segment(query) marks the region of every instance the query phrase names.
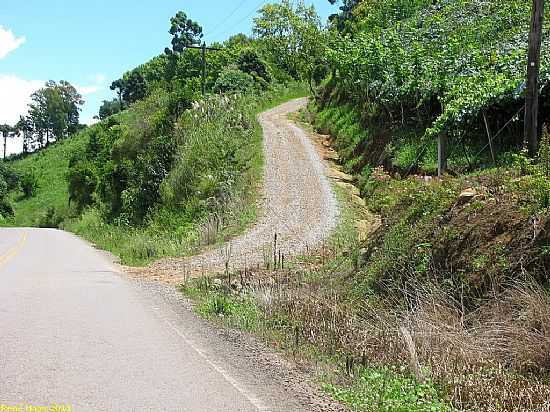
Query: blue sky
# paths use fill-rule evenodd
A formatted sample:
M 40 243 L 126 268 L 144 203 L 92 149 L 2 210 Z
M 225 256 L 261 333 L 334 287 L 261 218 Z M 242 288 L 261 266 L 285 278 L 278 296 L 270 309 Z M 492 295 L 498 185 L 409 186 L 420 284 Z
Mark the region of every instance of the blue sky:
M 30 94 L 47 80 L 68 80 L 80 90 L 87 102 L 81 114 L 81 122 L 89 122 L 97 112 L 101 101 L 113 97 L 108 85 L 125 71 L 134 67 L 160 53 L 170 43 L 169 20 L 178 10 L 182 10 L 203 26 L 207 43 L 224 40 L 232 34 L 241 32 L 250 33 L 252 22 L 255 12 L 263 2 L 256 0 L 76 0 L 0 0 L 0 123 L 13 123 L 25 109 Z M 337 7 L 329 4 L 328 0 L 306 0 L 306 4 L 314 4 L 324 21 Z

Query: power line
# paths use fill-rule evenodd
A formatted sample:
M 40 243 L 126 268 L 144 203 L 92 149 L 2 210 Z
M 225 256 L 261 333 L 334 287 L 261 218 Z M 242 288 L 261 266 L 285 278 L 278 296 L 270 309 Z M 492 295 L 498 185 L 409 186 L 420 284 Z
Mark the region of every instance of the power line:
M 225 34 L 229 31 L 234 28 L 247 19 L 259 10 L 262 6 L 266 4 L 270 0 L 264 0 L 259 3 L 256 7 L 245 16 L 239 20 L 230 27 L 216 34 Z
M 210 33 L 207 33 L 207 36 L 211 36 L 217 32 L 222 25 L 224 23 L 230 19 L 248 0 L 242 0 L 225 18 L 220 21 L 214 26 L 214 30 Z

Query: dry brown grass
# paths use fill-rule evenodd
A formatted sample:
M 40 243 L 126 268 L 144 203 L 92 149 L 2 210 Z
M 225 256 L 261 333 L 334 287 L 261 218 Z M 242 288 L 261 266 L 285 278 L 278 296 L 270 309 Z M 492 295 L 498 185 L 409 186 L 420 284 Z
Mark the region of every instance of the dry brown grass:
M 299 339 L 317 347 L 322 353 L 340 355 L 346 362 L 346 367 L 352 374 L 354 366 L 411 365 L 411 373 L 415 373 L 410 350 L 402 333 L 403 327 L 410 333 L 422 373 L 443 387 L 452 405 L 460 410 L 485 411 L 550 411 L 550 297 L 545 289 L 532 282 L 519 283 L 483 302 L 474 310 L 466 310 L 462 302 L 434 287 L 417 285 L 415 296 L 408 299 L 407 304 L 387 298 L 383 301 L 369 302 L 348 302 L 337 291 L 298 281 L 291 281 L 287 277 L 279 279 L 275 278 L 254 290 L 259 302 L 268 316 L 283 315 L 299 326 Z

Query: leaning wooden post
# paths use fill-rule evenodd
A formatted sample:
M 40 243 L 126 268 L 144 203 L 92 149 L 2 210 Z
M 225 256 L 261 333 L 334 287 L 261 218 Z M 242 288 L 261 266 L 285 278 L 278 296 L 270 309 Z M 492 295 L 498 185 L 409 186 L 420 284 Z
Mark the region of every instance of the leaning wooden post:
M 496 159 L 493 144 L 493 138 L 491 132 L 486 115 L 485 111 L 482 112 L 482 113 L 485 126 L 487 134 L 490 150 L 493 164 L 494 165 L 496 166 Z
M 277 233 L 275 233 L 274 236 L 273 256 L 273 267 L 275 271 L 277 268 Z
M 440 134 L 438 138 L 438 177 L 442 177 L 447 167 L 447 136 L 444 134 Z

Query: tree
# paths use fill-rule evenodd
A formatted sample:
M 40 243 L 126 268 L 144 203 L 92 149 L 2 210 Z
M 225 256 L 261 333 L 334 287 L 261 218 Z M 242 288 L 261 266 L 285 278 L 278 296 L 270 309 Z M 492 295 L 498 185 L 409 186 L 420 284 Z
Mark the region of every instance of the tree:
M 121 108 L 122 109 L 135 102 L 144 98 L 147 94 L 147 85 L 144 77 L 138 67 L 130 72 L 126 72 L 121 79 L 115 80 L 110 87 L 111 90 L 116 90 Z
M 213 87 L 213 91 L 217 93 L 244 92 L 253 88 L 254 86 L 254 80 L 251 75 L 233 67 L 229 67 L 220 74 Z
M 253 45 L 253 39 L 245 34 L 241 33 L 230 36 L 225 42 L 224 40 L 224 46 L 227 48 L 231 48 L 236 49 L 244 47 L 252 47 Z
M 170 19 L 171 26 L 169 32 L 173 36 L 171 42 L 172 48 L 165 48 L 165 53 L 169 55 L 183 52 L 187 47 L 200 45 L 201 40 L 203 36 L 203 29 L 198 23 L 188 18 L 185 12 L 179 11 L 175 16 Z
M 123 95 L 122 95 L 124 102 L 130 104 L 142 99 L 146 96 L 147 92 L 145 79 L 139 70 L 134 70 L 125 74 L 123 77 L 124 84 Z
M 33 149 L 39 148 L 47 146 L 52 142 L 65 138 L 79 129 L 79 115 L 80 107 L 84 102 L 82 97 L 70 83 L 62 81 L 58 84 L 53 81 L 48 81 L 44 88 L 39 89 L 30 96 L 32 101 L 29 105 L 29 111 L 28 120 L 33 126 L 26 129 L 34 131 Z
M 1 125 L 0 126 L 0 133 L 2 134 L 4 147 L 3 154 L 3 159 L 6 159 L 6 157 L 7 141 L 8 137 L 13 137 L 13 133 L 15 132 L 15 129 L 9 125 L 5 124 Z
M 64 105 L 64 110 L 67 115 L 67 134 L 71 134 L 77 132 L 79 128 L 79 116 L 80 106 L 84 104 L 84 101 L 82 97 L 78 92 L 75 87 L 65 80 L 61 80 L 57 86 Z
M 544 0 L 533 0 L 531 27 L 529 37 L 528 66 L 527 71 L 527 83 L 524 127 L 525 143 L 531 156 L 536 156 L 538 149 L 538 133 L 539 89 L 539 80 L 540 58 L 542 35 L 542 29 L 544 17 Z
M 294 7 L 290 0 L 284 0 L 280 3 L 266 5 L 260 9 L 259 14 L 254 20 L 253 33 L 259 37 L 263 54 L 277 67 L 295 79 L 312 79 L 315 67 L 324 59 L 325 43 L 324 36 L 320 19 L 313 6 L 308 6 L 301 0 Z
M 123 80 L 121 79 L 117 79 L 111 83 L 110 88 L 111 90 L 116 91 L 121 108 L 123 105 L 122 96 L 124 85 Z
M 352 18 L 354 9 L 360 4 L 361 0 L 342 0 L 342 5 L 339 7 L 340 13 L 335 13 L 329 16 L 329 20 L 336 28 L 339 32 L 347 31 L 348 27 L 348 23 Z M 328 0 L 332 5 L 336 4 L 340 0 Z
M 109 101 L 105 100 L 104 100 L 101 105 L 99 111 L 99 120 L 103 120 L 110 116 L 120 112 L 122 110 L 122 106 L 120 102 L 117 98 L 115 98 Z
M 17 128 L 18 134 L 22 133 L 23 141 L 23 154 L 29 153 L 32 146 L 32 137 L 33 131 L 32 126 L 32 122 L 29 117 L 21 116 L 15 127 Z
M 246 48 L 241 51 L 237 60 L 237 65 L 240 70 L 245 73 L 262 78 L 264 80 L 267 82 L 271 82 L 271 75 L 270 75 L 267 63 L 258 55 L 257 51 L 252 48 Z

